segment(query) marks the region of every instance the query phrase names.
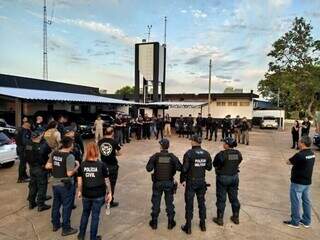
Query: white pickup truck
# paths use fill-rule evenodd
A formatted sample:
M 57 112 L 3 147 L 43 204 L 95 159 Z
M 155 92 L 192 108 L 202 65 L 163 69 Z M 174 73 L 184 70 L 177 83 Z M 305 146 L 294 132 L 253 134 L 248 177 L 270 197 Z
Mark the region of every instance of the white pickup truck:
M 15 142 L 7 136 L 4 132 L 0 132 L 0 167 L 10 168 L 11 167 L 14 165 L 16 158 L 17 160 L 16 146 Z

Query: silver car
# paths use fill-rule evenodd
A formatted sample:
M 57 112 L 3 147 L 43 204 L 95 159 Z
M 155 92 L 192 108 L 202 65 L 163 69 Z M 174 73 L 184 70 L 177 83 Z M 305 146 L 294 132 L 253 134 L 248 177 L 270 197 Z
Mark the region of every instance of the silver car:
M 261 129 L 266 128 L 278 129 L 279 125 L 276 118 L 272 116 L 267 116 L 263 117 L 261 121 L 260 126 Z
M 5 133 L 1 132 L 0 133 L 0 166 L 8 168 L 13 166 L 17 157 L 16 150 L 16 146 L 15 142 L 8 137 Z

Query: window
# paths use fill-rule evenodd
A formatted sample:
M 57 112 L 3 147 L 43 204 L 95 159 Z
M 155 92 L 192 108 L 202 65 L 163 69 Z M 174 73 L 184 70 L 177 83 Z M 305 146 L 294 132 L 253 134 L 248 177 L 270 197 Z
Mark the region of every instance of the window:
M 226 106 L 226 102 L 217 102 L 217 106 Z
M 250 104 L 250 102 L 240 102 L 240 106 L 249 106 Z
M 228 102 L 228 106 L 238 106 L 238 102 Z

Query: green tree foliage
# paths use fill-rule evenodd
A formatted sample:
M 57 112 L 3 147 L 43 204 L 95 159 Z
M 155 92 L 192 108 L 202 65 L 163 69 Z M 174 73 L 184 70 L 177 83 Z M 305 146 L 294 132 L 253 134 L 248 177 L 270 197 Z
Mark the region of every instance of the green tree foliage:
M 133 87 L 129 86 L 126 86 L 122 87 L 123 88 L 117 90 L 115 93 L 115 94 L 123 96 L 133 95 L 134 93 L 134 87 L 132 86 Z
M 315 110 L 319 105 L 319 101 L 316 100 L 316 93 L 320 91 L 320 63 L 319 59 L 320 45 L 320 40 L 314 40 L 311 33 L 312 27 L 310 23 L 306 23 L 305 18 L 295 18 L 291 30 L 286 33 L 279 39 L 273 43 L 272 49 L 267 56 L 272 58 L 272 60 L 269 64 L 268 72 L 265 74 L 265 78 L 259 82 L 258 89 L 264 97 L 270 98 L 273 102 L 277 101 L 278 92 L 280 89 L 280 105 L 284 107 L 289 112 L 297 111 L 305 113 L 312 118 Z

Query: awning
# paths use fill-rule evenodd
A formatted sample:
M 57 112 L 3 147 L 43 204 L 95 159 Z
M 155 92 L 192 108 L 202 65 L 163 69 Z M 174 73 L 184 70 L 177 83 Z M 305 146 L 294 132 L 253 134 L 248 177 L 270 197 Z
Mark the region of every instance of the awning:
M 128 105 L 137 104 L 134 102 L 126 101 L 122 100 L 93 95 L 64 92 L 52 91 L 41 90 L 27 89 L 18 88 L 0 87 L 0 95 L 22 99 L 28 100 L 45 101 L 62 101 L 67 102 L 98 103 L 115 104 Z

